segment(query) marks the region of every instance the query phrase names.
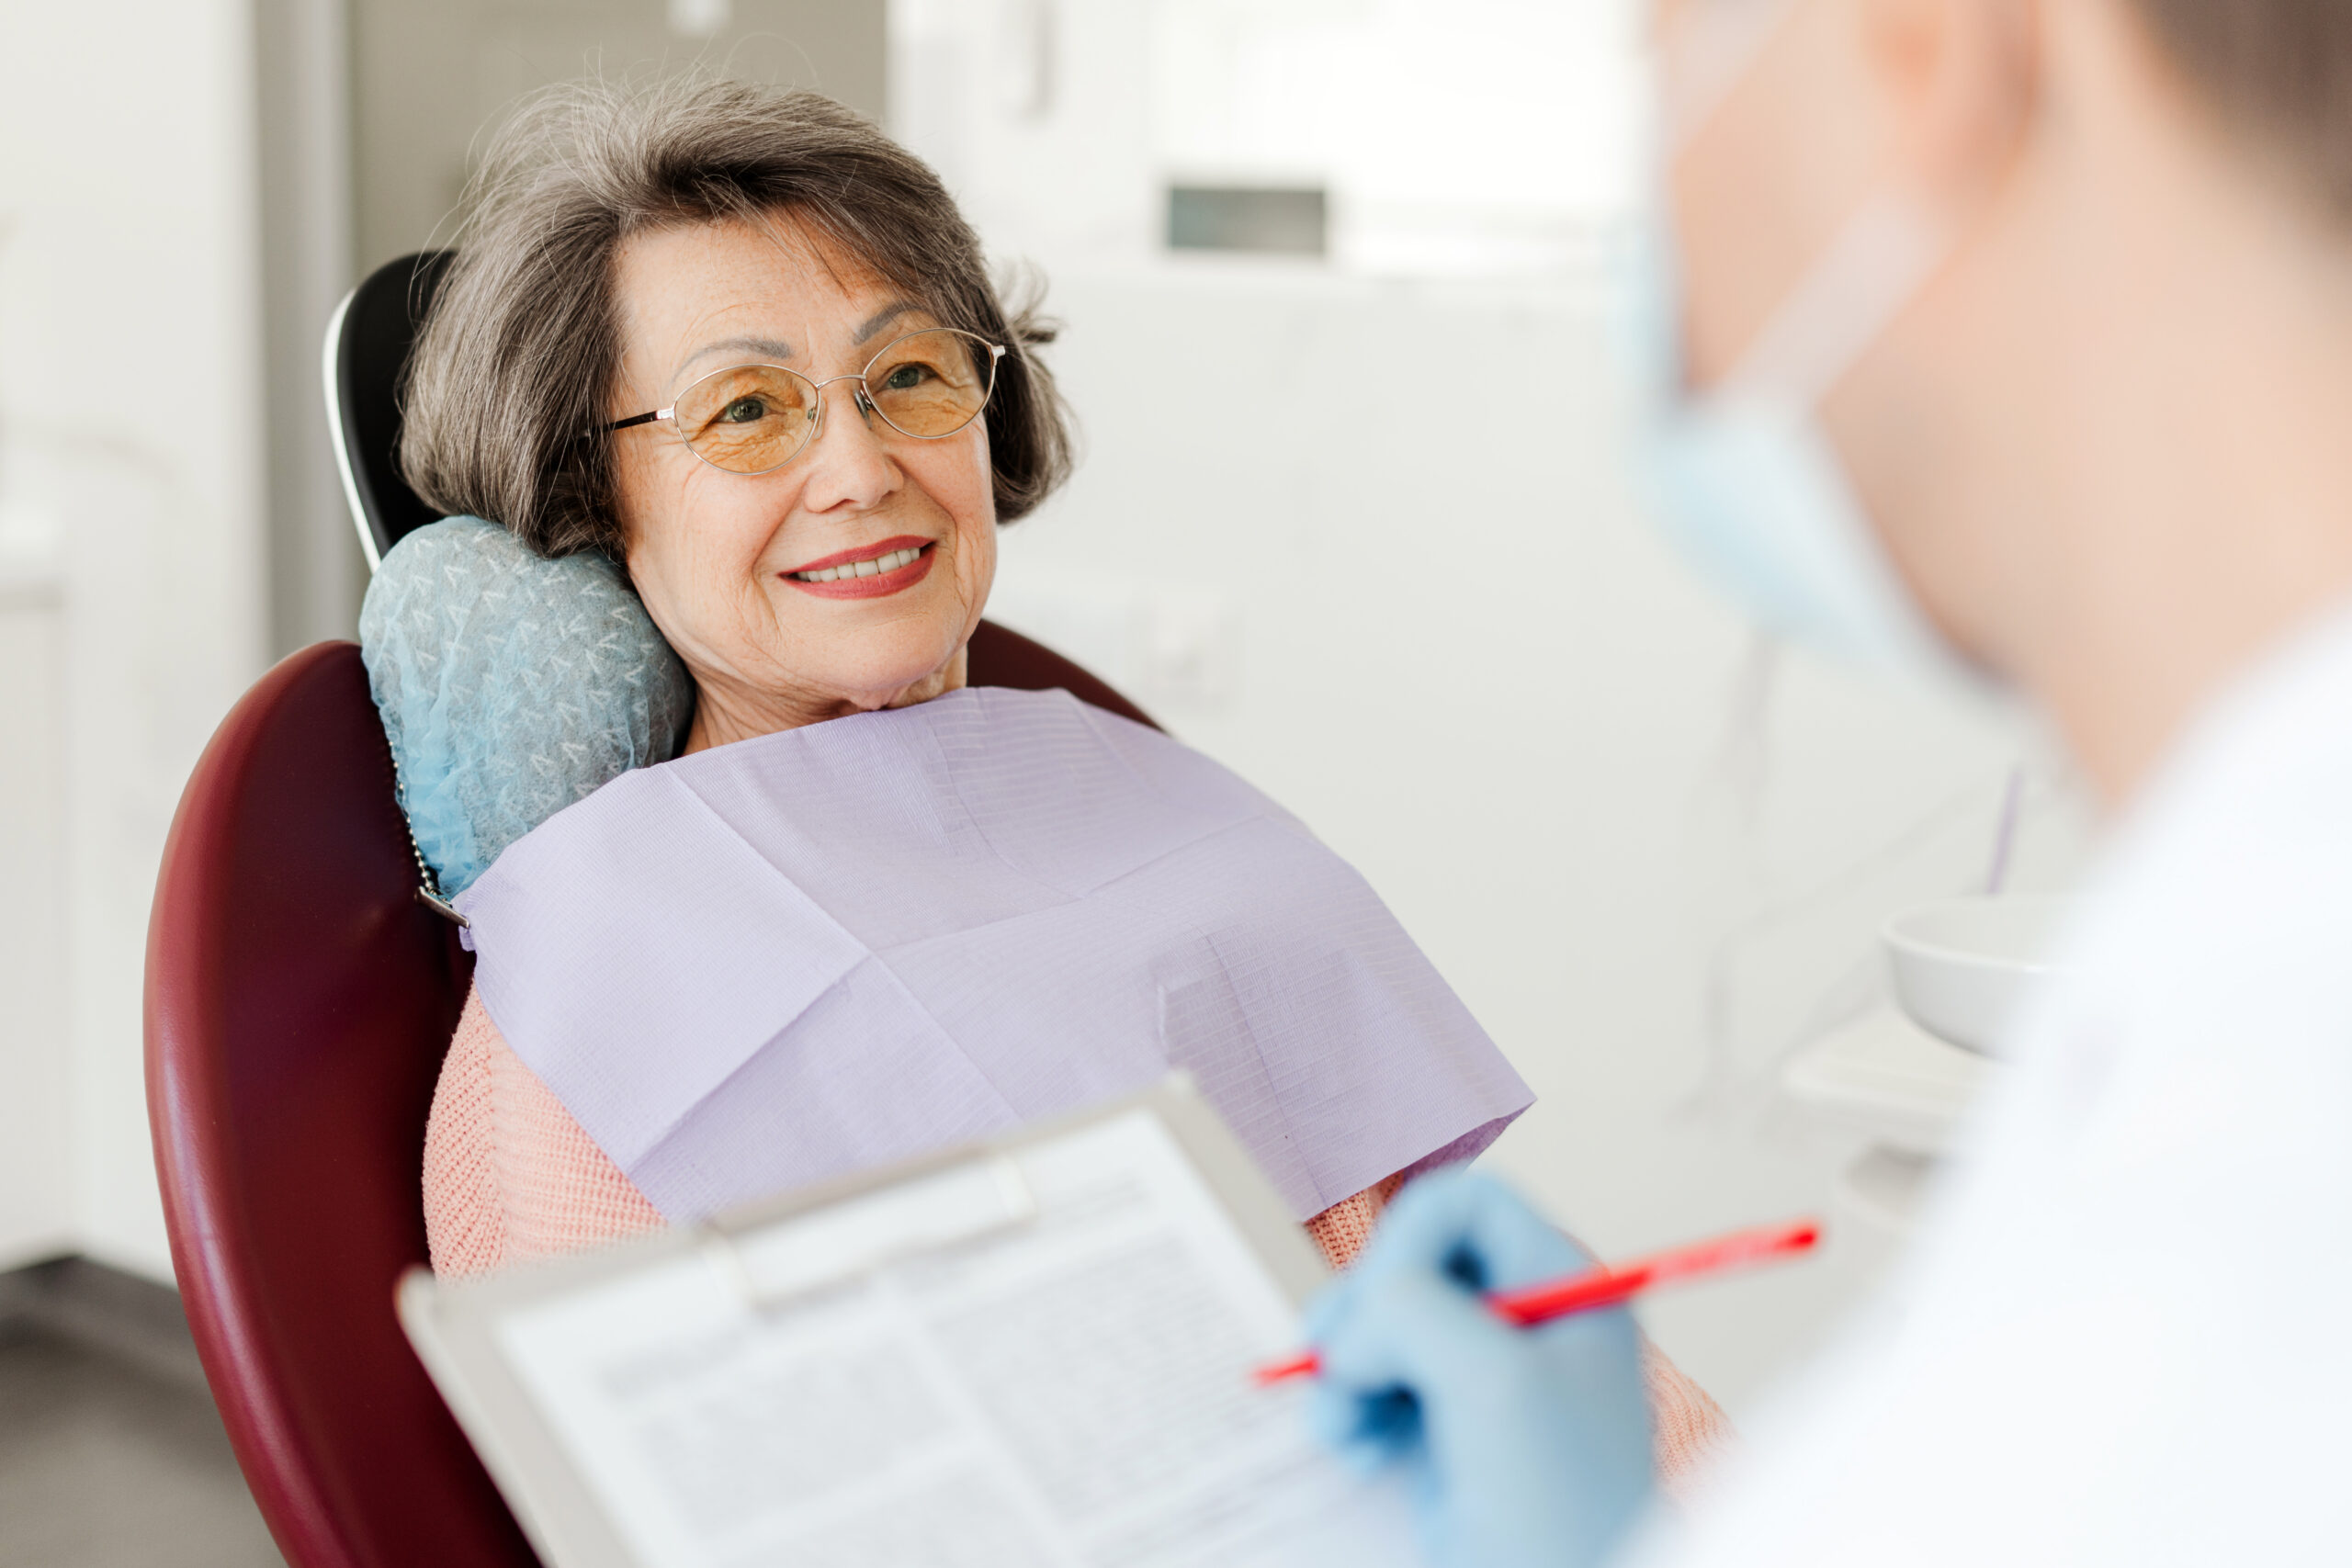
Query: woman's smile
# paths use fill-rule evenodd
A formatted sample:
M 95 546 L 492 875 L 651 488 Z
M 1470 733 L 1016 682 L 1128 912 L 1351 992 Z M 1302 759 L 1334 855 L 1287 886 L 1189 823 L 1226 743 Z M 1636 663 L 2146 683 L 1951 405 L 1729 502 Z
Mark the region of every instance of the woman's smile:
M 902 536 L 823 558 L 777 574 L 791 586 L 816 596 L 837 599 L 866 599 L 892 595 L 920 583 L 929 573 L 936 557 L 936 542 L 917 536 Z

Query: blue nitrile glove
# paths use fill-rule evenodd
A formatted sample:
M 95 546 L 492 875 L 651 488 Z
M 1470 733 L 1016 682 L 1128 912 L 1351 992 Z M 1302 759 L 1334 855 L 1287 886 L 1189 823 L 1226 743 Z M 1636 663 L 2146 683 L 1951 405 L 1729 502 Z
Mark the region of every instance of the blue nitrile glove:
M 1652 1489 L 1652 1439 L 1634 1325 L 1623 1309 L 1581 1314 L 1533 1330 L 1505 1325 L 1477 1300 L 1477 1294 L 1583 1272 L 1593 1261 L 1502 1184 L 1455 1171 L 1424 1178 L 1401 1194 L 1355 1266 L 1309 1307 L 1306 1334 L 1321 1358 L 1322 1377 L 1312 1408 L 1318 1433 L 1363 1470 L 1399 1466 L 1409 1479 L 1427 1556 L 1442 1568 L 1550 1568 L 1602 1562 L 1642 1512 Z

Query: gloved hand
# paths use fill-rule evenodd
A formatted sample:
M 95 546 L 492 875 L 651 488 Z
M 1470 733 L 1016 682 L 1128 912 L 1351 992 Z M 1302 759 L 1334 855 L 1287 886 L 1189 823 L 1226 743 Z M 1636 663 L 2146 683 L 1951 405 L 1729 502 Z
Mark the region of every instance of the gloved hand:
M 1312 1409 L 1318 1432 L 1361 1468 L 1402 1467 L 1412 1488 L 1426 1554 L 1442 1568 L 1550 1568 L 1602 1562 L 1642 1512 L 1652 1488 L 1651 1428 L 1633 1320 L 1623 1309 L 1577 1314 L 1535 1329 L 1515 1329 L 1494 1317 L 1476 1294 L 1585 1271 L 1593 1261 L 1508 1189 L 1484 1177 L 1442 1172 L 1416 1182 L 1400 1196 L 1354 1268 L 1311 1305 L 1306 1327 L 1323 1366 Z

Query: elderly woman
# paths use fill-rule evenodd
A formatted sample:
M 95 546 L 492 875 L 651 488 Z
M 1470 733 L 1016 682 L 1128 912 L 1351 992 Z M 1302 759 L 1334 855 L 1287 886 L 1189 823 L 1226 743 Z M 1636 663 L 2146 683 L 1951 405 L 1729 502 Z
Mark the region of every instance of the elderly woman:
M 1069 472 L 1069 440 L 1035 321 L 1000 302 L 973 235 L 930 170 L 858 118 L 818 96 L 690 80 L 639 89 L 573 88 L 532 107 L 494 142 L 410 370 L 402 462 L 416 491 L 447 513 L 497 521 L 391 551 L 383 571 L 430 595 L 463 573 L 432 550 L 518 539 L 536 568 L 606 558 L 627 574 L 596 615 L 647 614 L 691 681 L 691 716 L 674 761 L 657 716 L 641 762 L 509 844 L 458 899 L 480 964 L 438 1085 L 425 1150 L 424 1196 L 435 1268 L 455 1275 L 595 1244 L 779 1188 L 940 1146 L 1143 1087 L 1174 1066 L 1192 1070 L 1336 1264 L 1350 1258 L 1387 1195 L 1418 1168 L 1477 1154 L 1528 1101 L 1526 1089 L 1360 880 L 1262 795 L 1168 739 L 1054 694 L 966 691 L 967 649 L 991 588 L 999 527 L 1035 508 Z M 1713 1406 L 1660 1363 L 1662 1435 L 1671 1454 L 1704 1439 Z M 594 660 L 603 632 L 587 629 L 523 661 Z M 446 684 L 464 650 L 419 651 Z

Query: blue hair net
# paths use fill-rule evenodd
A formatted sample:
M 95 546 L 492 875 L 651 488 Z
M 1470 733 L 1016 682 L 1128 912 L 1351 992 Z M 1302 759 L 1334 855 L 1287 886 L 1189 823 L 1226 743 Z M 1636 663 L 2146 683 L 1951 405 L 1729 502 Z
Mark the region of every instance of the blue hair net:
M 540 558 L 503 527 L 479 518 L 458 515 L 413 531 L 385 556 L 368 590 L 359 621 L 363 659 L 395 761 L 399 797 L 420 852 L 446 897 L 465 889 L 514 840 L 625 771 L 673 758 L 683 743 L 695 704 L 691 679 L 615 564 L 597 554 Z

